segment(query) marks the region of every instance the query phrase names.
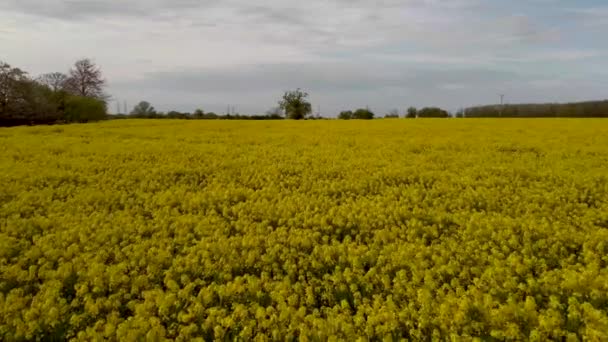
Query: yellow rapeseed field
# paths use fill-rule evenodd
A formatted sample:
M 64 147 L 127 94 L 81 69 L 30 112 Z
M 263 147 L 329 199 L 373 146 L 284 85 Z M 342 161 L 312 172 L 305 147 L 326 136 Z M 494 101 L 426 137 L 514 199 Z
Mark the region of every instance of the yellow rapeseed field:
M 226 121 L 119 120 L 94 124 L 0 129 L 0 341 L 75 340 L 153 341 L 232 340 L 370 341 L 375 340 L 527 340 L 608 341 L 608 120 L 546 119 L 494 120 L 469 119 L 419 120 L 396 119 L 367 121 L 244 122 Z

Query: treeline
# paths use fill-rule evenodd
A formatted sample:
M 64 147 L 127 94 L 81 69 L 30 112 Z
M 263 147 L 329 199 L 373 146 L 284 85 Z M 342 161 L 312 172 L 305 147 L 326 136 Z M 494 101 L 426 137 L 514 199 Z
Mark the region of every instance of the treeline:
M 284 120 L 285 117 L 278 115 L 253 115 L 231 114 L 217 114 L 212 112 L 199 115 L 187 112 L 180 112 L 172 111 L 167 113 L 160 112 L 153 114 L 135 115 L 131 114 L 127 115 L 121 114 L 108 116 L 109 119 L 172 119 L 195 120 Z
M 350 111 L 350 110 L 341 112 L 338 117 L 340 119 L 348 120 L 353 119 L 370 120 L 374 118 L 375 115 L 370 109 L 367 108 L 363 109 L 358 109 L 354 111 Z
M 457 113 L 458 117 L 480 118 L 481 117 L 502 117 L 521 118 L 528 117 L 532 118 L 555 117 L 608 117 L 608 99 L 601 101 L 591 101 L 572 103 L 559 104 L 555 103 L 537 104 L 524 104 L 496 105 L 480 106 L 468 108 Z
M 419 110 L 414 107 L 408 108 L 403 116 L 405 118 L 449 118 L 450 114 L 447 111 L 437 107 L 425 107 Z M 370 120 L 375 118 L 375 114 L 368 108 L 363 109 L 358 109 L 354 111 L 343 111 L 338 115 L 338 119 L 346 120 L 355 119 Z M 401 117 L 400 112 L 396 109 L 384 115 L 384 119 L 395 119 Z
M 284 119 L 303 120 L 324 119 L 312 114 L 312 106 L 308 99 L 309 94 L 299 89 L 285 92 L 277 107 L 273 108 L 263 115 L 243 115 L 234 113 L 218 114 L 197 109 L 194 113 L 173 111 L 165 113 L 156 111 L 149 102 L 143 101 L 136 105 L 130 113 L 107 115 L 107 102 L 109 98 L 104 91 L 106 84 L 99 67 L 87 58 L 76 62 L 67 73 L 55 72 L 32 78 L 27 72 L 0 61 L 0 126 L 9 126 L 97 121 L 107 119 L 139 118 L 150 119 L 221 120 L 280 120 Z M 437 107 L 426 107 L 419 110 L 413 107 L 409 108 L 402 114 L 396 109 L 384 115 L 386 119 L 403 117 L 408 118 L 448 118 L 454 116 L 459 118 L 504 117 L 608 117 L 608 100 L 560 104 L 552 103 L 538 104 L 489 105 L 472 107 L 458 111 L 453 115 L 447 111 Z M 368 107 L 340 112 L 337 118 L 347 120 L 353 119 L 370 120 L 377 117 Z
M 144 119 L 173 119 L 196 120 L 281 120 L 286 118 L 279 113 L 268 113 L 265 115 L 243 115 L 234 113 L 232 114 L 217 114 L 213 112 L 206 113 L 201 109 L 196 109 L 193 113 L 187 112 L 171 111 L 166 113 L 162 112 L 157 112 L 153 106 L 148 101 L 142 101 L 136 105 L 129 115 L 121 114 L 113 115 L 109 115 L 108 118 L 113 119 L 125 119 L 129 118 Z
M 28 73 L 18 68 L 13 67 L 4 62 L 0 61 L 0 126 L 7 126 L 96 121 L 106 119 L 106 96 L 103 90 L 105 86 L 105 81 L 102 77 L 100 69 L 90 59 L 84 59 L 76 62 L 67 74 L 58 72 L 45 74 L 37 78 L 30 77 Z

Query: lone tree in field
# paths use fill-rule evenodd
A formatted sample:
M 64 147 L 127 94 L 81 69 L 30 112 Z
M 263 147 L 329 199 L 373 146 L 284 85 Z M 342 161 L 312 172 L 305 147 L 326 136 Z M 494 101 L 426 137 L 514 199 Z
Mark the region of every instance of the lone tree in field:
M 338 118 L 344 120 L 348 120 L 352 119 L 353 115 L 353 112 L 349 110 L 347 111 L 343 111 L 339 113 Z
M 301 91 L 299 87 L 296 91 L 288 91 L 283 95 L 283 99 L 279 103 L 279 108 L 285 111 L 286 118 L 291 119 L 298 120 L 306 118 L 312 112 L 312 108 L 311 103 L 307 101 L 308 93 Z
M 385 118 L 399 118 L 399 111 L 396 109 L 394 109 L 392 110 L 383 117 Z
M 282 109 L 279 107 L 274 107 L 267 110 L 265 114 L 268 116 L 278 116 L 276 117 L 282 116 Z
M 83 59 L 76 62 L 74 66 L 69 73 L 69 77 L 66 82 L 66 89 L 73 94 L 84 97 L 94 98 L 100 100 L 106 100 L 107 96 L 103 90 L 107 82 L 103 79 L 101 71 L 99 67 L 89 59 Z
M 370 120 L 374 118 L 375 115 L 370 109 L 366 108 L 362 108 L 355 111 L 354 111 L 352 115 L 352 119 L 366 120 Z
M 59 72 L 55 72 L 53 73 L 49 73 L 41 75 L 37 80 L 37 82 L 50 88 L 52 91 L 57 92 L 65 89 L 67 84 L 68 76 L 63 73 Z
M 156 110 L 154 108 L 149 102 L 145 101 L 142 101 L 134 107 L 130 114 L 134 116 L 145 116 L 152 115 L 156 114 Z
M 414 107 L 410 107 L 407 109 L 406 118 L 416 118 L 418 114 L 418 112 L 416 108 Z

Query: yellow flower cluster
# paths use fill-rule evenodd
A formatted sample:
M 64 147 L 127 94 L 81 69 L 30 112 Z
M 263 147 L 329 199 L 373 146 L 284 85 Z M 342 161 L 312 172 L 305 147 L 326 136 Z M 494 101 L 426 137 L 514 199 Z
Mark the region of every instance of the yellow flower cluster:
M 124 120 L 82 125 L 0 129 L 0 340 L 180 340 L 303 340 L 527 340 L 608 341 L 608 120 L 410 120 L 270 122 Z

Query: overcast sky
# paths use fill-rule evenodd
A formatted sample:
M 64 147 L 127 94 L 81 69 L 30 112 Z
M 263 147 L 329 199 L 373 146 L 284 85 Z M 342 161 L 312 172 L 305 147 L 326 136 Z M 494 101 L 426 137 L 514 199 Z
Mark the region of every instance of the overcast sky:
M 108 90 L 115 100 L 128 101 L 130 107 L 140 100 L 148 100 L 158 109 L 191 111 L 199 107 L 207 111 L 225 112 L 228 104 L 241 113 L 263 113 L 275 105 L 283 91 L 300 87 L 310 93 L 315 112 L 320 105 L 323 116 L 335 116 L 339 110 L 368 106 L 378 114 L 383 114 L 394 108 L 435 105 L 454 110 L 464 106 L 497 102 L 501 93 L 506 95 L 506 102 L 558 102 L 608 98 L 608 3 L 604 0 L 313 0 L 302 1 L 270 0 L 0 0 L 0 60 L 29 71 L 33 75 L 54 71 L 66 71 L 77 58 L 90 57 L 101 66 L 109 85 Z

